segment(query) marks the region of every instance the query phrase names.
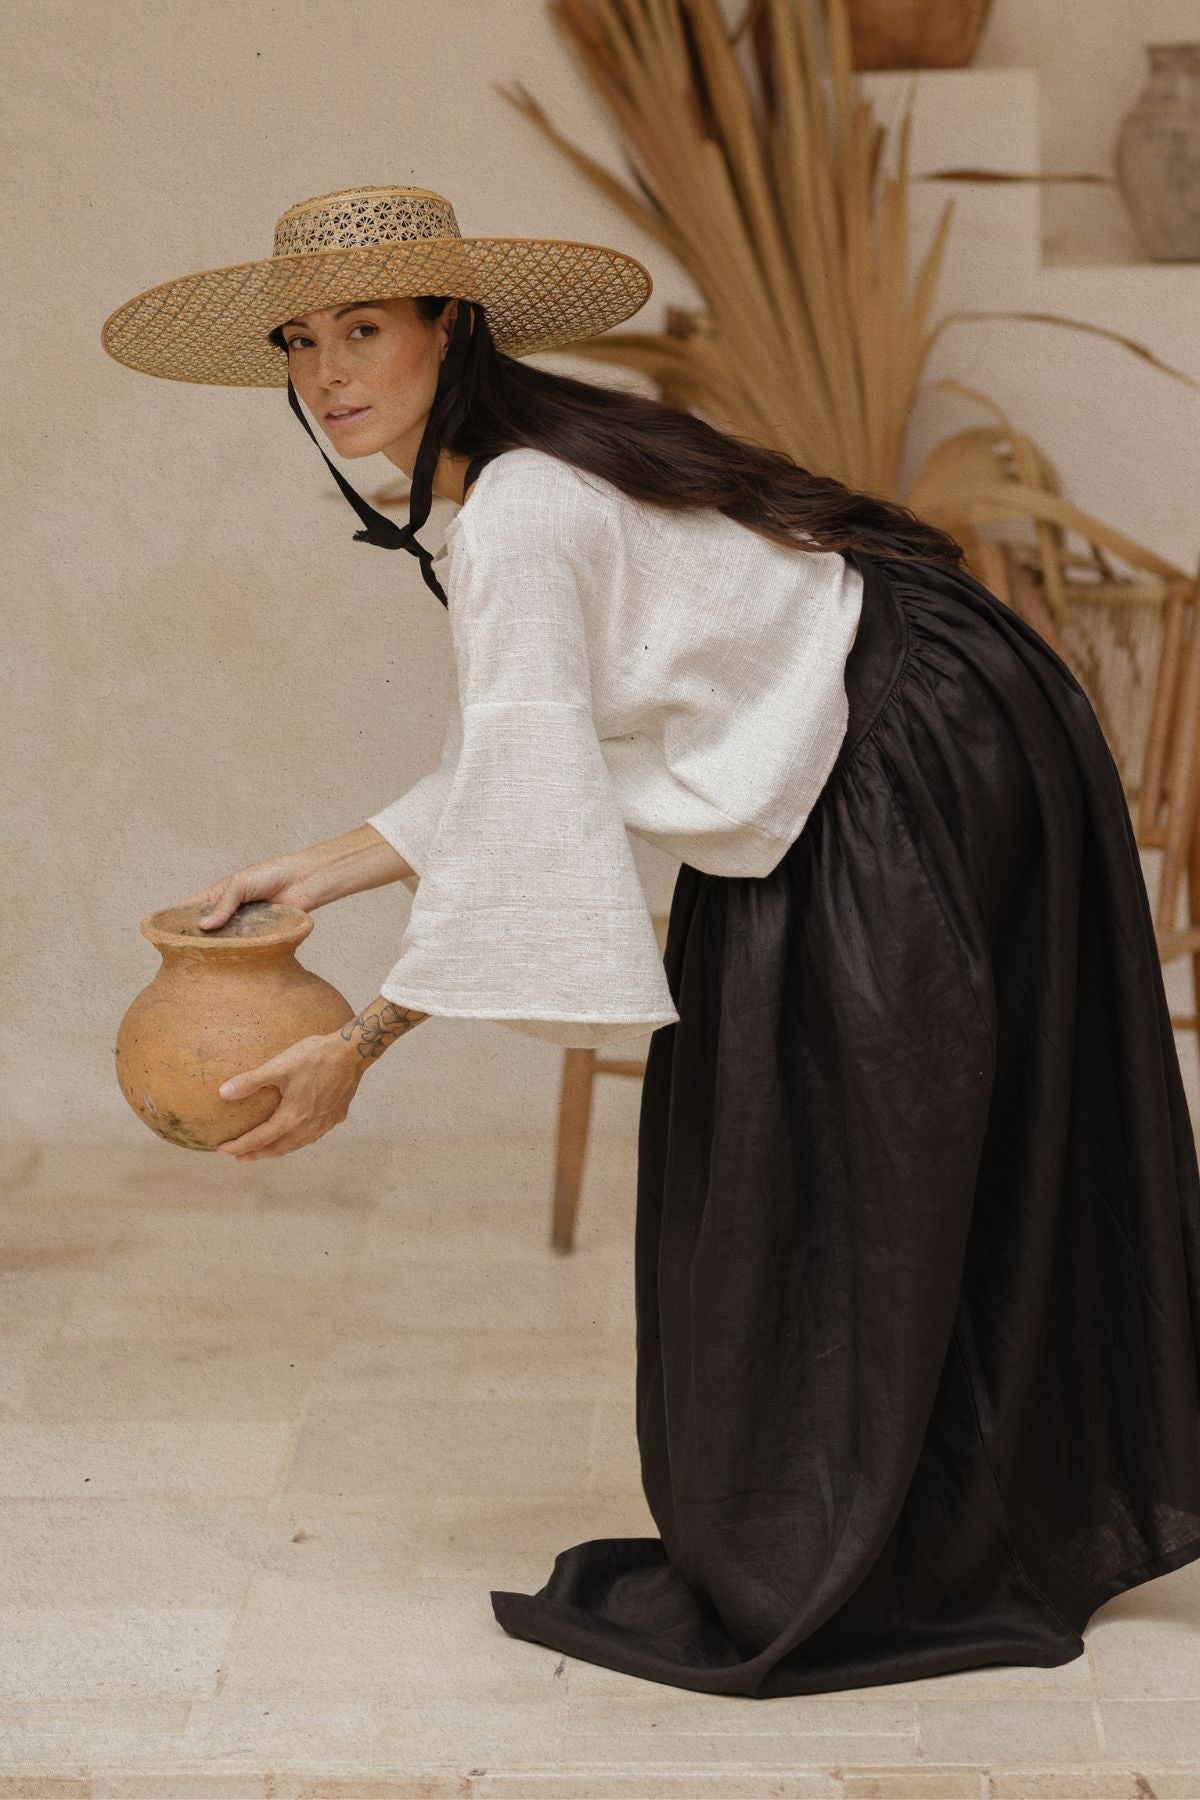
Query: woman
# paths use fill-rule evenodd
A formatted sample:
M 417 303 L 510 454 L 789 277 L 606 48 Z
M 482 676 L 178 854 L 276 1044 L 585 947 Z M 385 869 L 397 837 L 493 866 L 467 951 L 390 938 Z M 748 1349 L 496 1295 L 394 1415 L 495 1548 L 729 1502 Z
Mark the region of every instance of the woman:
M 308 1039 L 225 1085 L 235 1097 L 274 1083 L 282 1098 L 268 1121 L 220 1147 L 240 1160 L 287 1154 L 341 1121 L 368 1061 L 429 1016 L 472 1016 L 571 1045 L 652 1033 L 641 1101 L 635 1253 L 638 1445 L 656 1537 L 590 1540 L 563 1550 L 538 1593 L 492 1592 L 495 1615 L 509 1633 L 657 1682 L 762 1697 L 854 1688 L 995 1663 L 1057 1666 L 1082 1654 L 1082 1628 L 1104 1599 L 1200 1557 L 1200 1176 L 1136 846 L 1116 767 L 1082 688 L 1040 637 L 963 570 L 960 546 L 905 510 L 815 475 L 676 409 L 521 365 L 519 356 L 619 323 L 650 291 L 641 266 L 601 246 L 459 236 L 450 203 L 426 190 L 379 187 L 317 197 L 282 216 L 272 258 L 183 278 L 135 298 L 105 322 L 105 347 L 132 366 L 185 379 L 282 386 L 306 429 L 297 394 L 347 457 L 381 452 L 413 475 L 409 524 L 398 529 L 333 473 L 365 524 L 359 540 L 410 551 L 449 612 L 459 693 L 437 768 L 356 832 L 240 870 L 191 896 L 215 929 L 249 898 L 310 907 L 396 879 L 414 895 L 400 956 L 376 999 L 339 1034 Z M 665 956 L 660 957 L 631 853 L 631 831 L 680 855 Z M 433 492 L 463 502 L 437 558 L 415 539 Z

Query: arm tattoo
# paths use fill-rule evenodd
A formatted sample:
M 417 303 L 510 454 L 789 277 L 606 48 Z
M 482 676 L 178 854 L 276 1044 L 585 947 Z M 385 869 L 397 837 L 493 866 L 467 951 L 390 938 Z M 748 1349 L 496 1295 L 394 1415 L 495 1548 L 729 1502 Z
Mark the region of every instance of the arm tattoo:
M 360 1056 L 364 1059 L 377 1059 L 396 1038 L 405 1034 L 430 1015 L 396 1004 L 384 999 L 377 1007 L 375 1002 L 361 1014 L 357 1014 L 341 1028 L 339 1035 L 350 1044 L 356 1042 Z

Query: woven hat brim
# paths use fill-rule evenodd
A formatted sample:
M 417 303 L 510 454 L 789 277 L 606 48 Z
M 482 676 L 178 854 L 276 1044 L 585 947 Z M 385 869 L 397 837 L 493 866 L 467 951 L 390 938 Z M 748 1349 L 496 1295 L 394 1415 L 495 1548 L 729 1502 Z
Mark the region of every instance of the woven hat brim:
M 109 315 L 101 329 L 102 348 L 124 365 L 164 378 L 218 385 L 286 387 L 287 360 L 266 336 L 276 325 L 315 309 L 360 300 L 430 293 L 453 295 L 480 303 L 498 349 L 515 356 L 556 348 L 609 329 L 641 308 L 653 288 L 649 273 L 637 259 L 603 245 L 557 239 L 446 236 L 304 252 L 219 267 L 170 280 L 134 296 Z

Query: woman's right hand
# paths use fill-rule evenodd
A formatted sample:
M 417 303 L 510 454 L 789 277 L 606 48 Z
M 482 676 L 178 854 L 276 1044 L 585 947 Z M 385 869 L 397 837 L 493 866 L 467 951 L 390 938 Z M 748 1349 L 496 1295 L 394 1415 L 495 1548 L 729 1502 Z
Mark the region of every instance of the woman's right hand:
M 203 902 L 212 909 L 199 920 L 200 926 L 212 930 L 224 925 L 243 902 L 254 900 L 271 900 L 307 911 L 319 906 L 323 900 L 311 858 L 305 852 L 269 858 L 239 870 L 190 895 L 177 904 L 184 905 Z

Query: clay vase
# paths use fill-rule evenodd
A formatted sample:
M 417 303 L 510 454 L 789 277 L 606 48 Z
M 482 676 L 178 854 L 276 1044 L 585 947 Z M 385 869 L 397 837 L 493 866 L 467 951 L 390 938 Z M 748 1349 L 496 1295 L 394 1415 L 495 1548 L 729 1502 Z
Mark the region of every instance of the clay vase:
M 1200 42 L 1145 45 L 1150 67 L 1147 83 L 1120 126 L 1116 147 L 1116 167 L 1121 190 L 1146 253 L 1154 262 L 1200 261 Z
M 142 919 L 139 929 L 160 952 L 162 966 L 125 1012 L 116 1037 L 116 1072 L 124 1097 L 147 1126 L 166 1141 L 192 1149 L 215 1151 L 222 1142 L 243 1134 L 270 1116 L 280 1099 L 279 1089 L 271 1085 L 239 1100 L 225 1101 L 216 1090 L 231 1075 L 251 1070 L 307 1035 L 332 1033 L 356 1015 L 340 991 L 296 961 L 295 950 L 313 928 L 313 918 L 302 909 L 264 901 L 244 902 L 221 928 L 205 932 L 197 921 L 211 909 L 203 901 L 161 910 Z

